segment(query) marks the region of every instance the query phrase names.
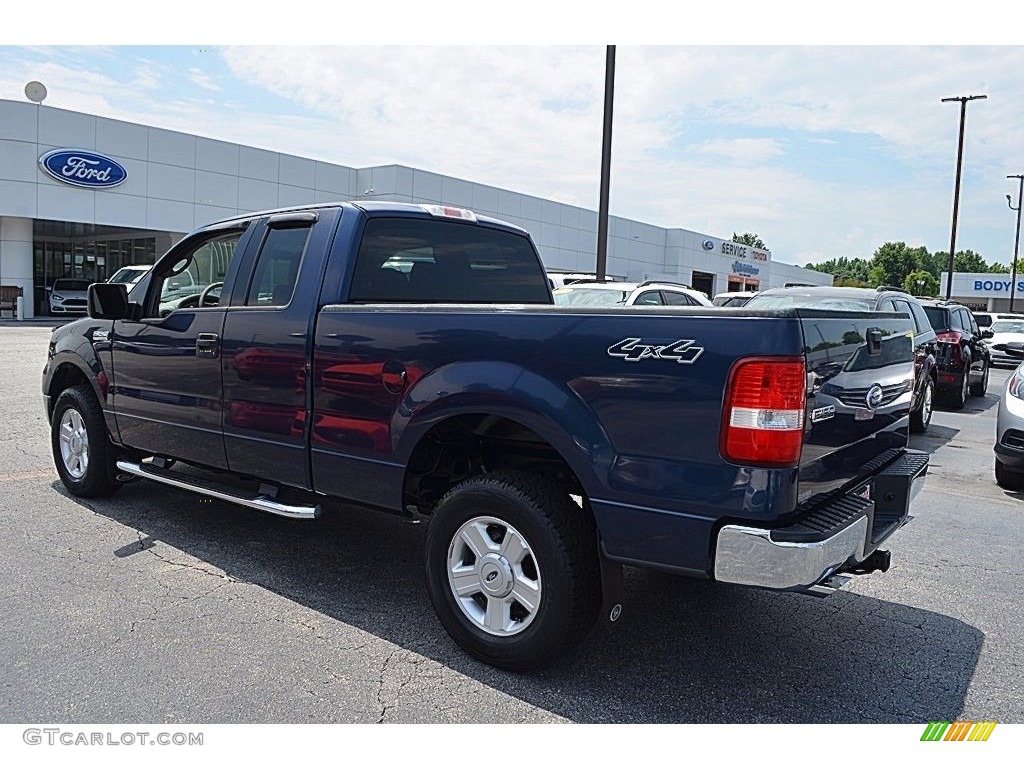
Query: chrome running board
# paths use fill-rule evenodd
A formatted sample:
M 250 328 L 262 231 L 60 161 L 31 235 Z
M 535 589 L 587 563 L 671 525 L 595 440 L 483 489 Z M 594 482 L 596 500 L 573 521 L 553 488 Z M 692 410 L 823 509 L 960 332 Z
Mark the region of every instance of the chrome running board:
M 318 518 L 321 512 L 320 504 L 312 507 L 287 505 L 265 495 L 242 495 L 229 489 L 212 485 L 199 479 L 127 460 L 117 460 L 116 465 L 118 470 L 143 478 L 186 490 L 192 491 L 275 515 L 294 519 L 311 520 Z

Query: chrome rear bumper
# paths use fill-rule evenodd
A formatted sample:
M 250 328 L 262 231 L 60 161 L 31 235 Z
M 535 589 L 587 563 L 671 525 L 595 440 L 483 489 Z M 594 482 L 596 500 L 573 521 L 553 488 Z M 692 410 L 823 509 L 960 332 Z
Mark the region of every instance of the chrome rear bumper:
M 782 590 L 807 590 L 846 568 L 850 568 L 863 561 L 896 530 L 908 521 L 910 505 L 922 489 L 928 466 L 928 455 L 915 451 L 905 451 L 865 483 L 870 487 L 869 499 L 859 493 L 827 497 L 788 527 L 769 529 L 745 525 L 725 525 L 719 531 L 715 548 L 714 577 L 717 581 Z

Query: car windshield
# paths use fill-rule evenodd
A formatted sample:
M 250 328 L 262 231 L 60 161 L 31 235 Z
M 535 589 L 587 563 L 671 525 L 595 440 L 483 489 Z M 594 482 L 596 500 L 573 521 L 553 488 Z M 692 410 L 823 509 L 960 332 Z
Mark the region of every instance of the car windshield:
M 54 282 L 53 287 L 53 291 L 75 291 L 86 292 L 91 282 L 87 280 L 59 279 Z
M 719 306 L 730 307 L 738 307 L 743 306 L 750 302 L 752 297 L 740 296 L 728 298 Z
M 139 278 L 146 272 L 148 268 L 124 267 L 116 272 L 109 278 L 108 282 L 115 283 L 126 283 L 131 282 Z
M 1024 320 L 1020 321 L 1011 321 L 1001 320 L 993 323 L 990 328 L 993 333 L 1009 333 L 1024 334 Z
M 556 289 L 553 294 L 556 305 L 577 306 L 612 306 L 624 304 L 630 292 L 629 290 L 617 290 L 601 288 L 592 288 L 572 286 Z
M 832 309 L 836 310 L 869 311 L 874 310 L 874 301 L 869 298 L 860 299 L 853 297 L 836 295 L 796 294 L 785 293 L 773 295 L 763 294 L 753 297 L 746 304 L 747 308 L 767 309 L 801 307 Z

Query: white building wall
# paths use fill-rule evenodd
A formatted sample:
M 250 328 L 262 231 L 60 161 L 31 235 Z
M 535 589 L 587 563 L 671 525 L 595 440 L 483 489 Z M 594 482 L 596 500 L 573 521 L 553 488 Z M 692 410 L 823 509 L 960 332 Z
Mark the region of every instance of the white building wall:
M 283 206 L 351 199 L 369 199 L 456 205 L 521 226 L 532 235 L 547 267 L 576 271 L 593 271 L 596 265 L 597 211 L 399 165 L 389 165 L 358 169 L 163 129 L 27 103 L 0 100 L 0 216 L 112 225 L 167 232 L 178 236 L 199 226 L 237 214 Z M 725 291 L 736 257 L 721 254 L 722 238 L 681 229 L 660 227 L 611 215 L 609 223 L 608 273 L 635 279 L 656 278 L 692 282 L 693 270 L 714 274 L 714 292 Z M 40 170 L 37 158 L 56 148 L 86 148 L 112 157 L 126 168 L 129 176 L 120 186 L 98 190 L 83 189 L 60 183 Z M 772 262 L 769 253 L 764 263 L 747 259 L 764 287 L 785 282 L 831 283 L 831 277 Z

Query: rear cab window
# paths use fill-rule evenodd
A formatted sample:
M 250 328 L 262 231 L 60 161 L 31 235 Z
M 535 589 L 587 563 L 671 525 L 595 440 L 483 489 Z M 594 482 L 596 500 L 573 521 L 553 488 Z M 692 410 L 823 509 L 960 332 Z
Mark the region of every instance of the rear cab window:
M 552 304 L 549 284 L 535 250 L 526 235 L 477 224 L 413 218 L 372 217 L 367 221 L 356 260 L 349 300 L 354 303 L 472 303 Z

